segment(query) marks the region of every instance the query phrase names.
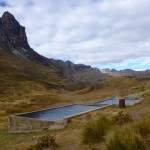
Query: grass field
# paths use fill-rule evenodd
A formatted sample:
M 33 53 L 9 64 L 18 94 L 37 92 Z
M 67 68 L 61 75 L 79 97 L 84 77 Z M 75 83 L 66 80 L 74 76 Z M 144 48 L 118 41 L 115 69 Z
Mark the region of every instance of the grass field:
M 113 106 L 92 112 L 88 114 L 77 117 L 72 120 L 65 129 L 52 131 L 47 131 L 32 133 L 23 133 L 17 134 L 13 133 L 9 133 L 7 129 L 8 125 L 7 118 L 8 115 L 23 112 L 41 109 L 50 107 L 57 106 L 74 103 L 89 103 L 93 102 L 107 98 L 118 97 L 123 97 L 127 96 L 131 97 L 142 96 L 143 98 L 142 102 L 133 106 L 127 106 L 123 111 L 130 113 L 134 120 L 138 120 L 150 114 L 150 82 L 144 80 L 132 78 L 112 78 L 108 79 L 100 80 L 98 82 L 92 85 L 92 90 L 82 90 L 73 92 L 65 90 L 63 91 L 52 89 L 47 89 L 43 88 L 43 90 L 33 90 L 26 95 L 28 96 L 21 97 L 17 99 L 6 99 L 8 100 L 1 99 L 0 104 L 1 109 L 0 110 L 0 148 L 6 150 L 10 148 L 18 150 L 26 150 L 29 146 L 37 143 L 38 136 L 47 135 L 54 135 L 56 138 L 56 142 L 59 146 L 55 149 L 66 150 L 92 150 L 90 149 L 104 150 L 105 146 L 104 142 L 94 144 L 90 145 L 86 145 L 82 143 L 82 131 L 87 123 L 91 120 L 95 120 L 102 116 L 110 117 L 120 111 L 119 107 Z M 146 138 L 145 142 L 147 150 L 149 150 L 150 146 L 150 139 Z

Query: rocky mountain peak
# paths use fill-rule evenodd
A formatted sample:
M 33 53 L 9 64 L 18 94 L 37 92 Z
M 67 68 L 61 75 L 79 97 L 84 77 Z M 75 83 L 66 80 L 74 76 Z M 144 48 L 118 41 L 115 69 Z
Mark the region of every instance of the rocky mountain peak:
M 30 48 L 30 47 L 27 40 L 25 29 L 25 27 L 21 26 L 19 23 L 12 14 L 8 12 L 4 12 L 4 13 L 0 19 L 0 36 L 3 37 L 3 40 L 11 45 L 13 49 L 14 47 L 15 49 L 20 48 L 24 48 L 29 50 Z
M 0 53 L 6 53 L 6 51 L 16 56 L 26 60 L 30 60 L 32 62 L 48 68 L 53 71 L 58 73 L 66 77 L 71 79 L 73 81 L 85 81 L 90 82 L 96 79 L 102 78 L 103 75 L 102 74 L 99 70 L 91 67 L 92 66 L 81 64 L 75 64 L 72 62 L 68 60 L 69 61 L 64 62 L 61 60 L 50 59 L 43 56 L 42 56 L 35 51 L 31 48 L 30 47 L 28 43 L 26 34 L 25 29 L 26 28 L 20 25 L 20 24 L 11 13 L 7 12 L 4 12 L 4 13 L 0 19 L 0 47 L 3 45 L 4 47 L 8 47 L 3 50 L 3 51 L 0 49 Z
M 7 11 L 3 13 L 2 18 L 4 22 L 13 22 L 11 21 L 16 22 L 19 24 L 18 21 L 16 21 L 14 16 L 10 13 Z

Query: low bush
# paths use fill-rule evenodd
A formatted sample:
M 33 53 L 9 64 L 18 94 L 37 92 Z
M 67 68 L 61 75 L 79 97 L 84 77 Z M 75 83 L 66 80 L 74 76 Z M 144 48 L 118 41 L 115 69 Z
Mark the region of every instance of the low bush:
M 143 142 L 140 134 L 137 127 L 132 125 L 127 125 L 123 126 L 119 129 L 115 129 L 108 134 L 105 138 L 105 149 L 108 150 L 145 150 L 144 142 Z
M 123 125 L 121 124 L 132 122 L 133 120 L 130 114 L 126 113 L 123 112 L 123 111 L 119 111 L 121 112 L 117 112 L 119 113 L 112 117 L 113 124 L 114 123 L 118 125 Z
M 55 141 L 55 137 L 50 135 L 44 135 L 46 136 L 39 137 L 38 142 L 36 145 L 32 145 L 26 150 L 43 150 L 47 148 L 50 150 L 56 150 L 54 149 L 58 146 Z
M 101 117 L 101 118 L 95 121 L 92 121 L 88 123 L 87 124 L 83 130 L 82 134 L 83 136 L 83 143 L 86 144 L 90 144 L 98 142 L 100 142 L 105 138 L 103 138 L 108 130 L 110 129 L 112 124 L 110 120 L 104 117 Z

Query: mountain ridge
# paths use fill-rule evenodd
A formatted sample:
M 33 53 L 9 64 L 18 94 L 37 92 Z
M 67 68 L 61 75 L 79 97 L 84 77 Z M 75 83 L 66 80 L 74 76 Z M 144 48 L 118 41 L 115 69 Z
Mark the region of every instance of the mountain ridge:
M 52 58 L 47 58 L 39 54 L 30 47 L 26 34 L 25 27 L 21 25 L 20 24 L 11 13 L 7 12 L 4 12 L 4 13 L 0 19 L 0 46 L 4 48 L 0 48 L 0 53 L 14 55 L 26 61 L 30 61 L 48 68 L 49 69 L 62 74 L 66 77 L 75 82 L 82 82 L 80 81 L 88 82 L 90 83 L 102 78 L 117 76 L 127 76 L 146 75 L 150 75 L 149 70 L 148 70 L 144 72 L 139 72 L 129 69 L 127 69 L 120 71 L 113 69 L 112 70 L 108 69 L 101 70 L 97 68 L 93 68 L 89 65 L 79 64 L 75 64 L 72 62 L 68 60 L 69 61 L 56 60 Z
M 5 46 L 7 46 L 10 50 L 11 48 L 11 53 L 12 53 L 17 56 L 31 61 L 38 64 L 43 65 L 51 69 L 54 69 L 55 71 L 62 72 L 65 76 L 70 78 L 76 81 L 78 81 L 78 80 L 73 74 L 78 72 L 79 73 L 86 70 L 93 69 L 94 72 L 96 70 L 89 65 L 79 64 L 75 64 L 70 61 L 63 62 L 62 60 L 56 60 L 52 58 L 50 59 L 43 56 L 39 54 L 32 49 L 28 43 L 27 36 L 26 37 L 25 27 L 21 25 L 20 24 L 11 13 L 7 12 L 4 12 L 4 13 L 0 19 L 0 36 L 1 42 L 4 42 Z M 101 75 L 101 76 L 96 78 L 101 78 L 103 75 L 99 70 L 98 77 L 100 73 Z M 93 78 L 90 79 L 93 80 Z
M 146 76 L 150 75 L 150 70 L 149 69 L 140 71 L 136 71 L 131 69 L 118 70 L 114 69 L 110 69 L 106 68 L 107 69 L 101 69 L 101 72 L 108 74 L 111 76 Z

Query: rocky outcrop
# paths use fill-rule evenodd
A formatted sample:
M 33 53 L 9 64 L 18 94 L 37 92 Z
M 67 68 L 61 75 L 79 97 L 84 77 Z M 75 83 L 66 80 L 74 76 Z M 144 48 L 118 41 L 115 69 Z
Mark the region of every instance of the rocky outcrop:
M 5 44 L 6 47 L 10 47 L 8 48 L 11 49 L 11 52 L 16 55 L 24 59 L 27 59 L 35 63 L 37 63 L 45 66 L 55 70 L 58 70 L 52 63 L 50 59 L 47 58 L 40 55 L 36 52 L 29 46 L 25 30 L 25 27 L 21 26 L 19 23 L 11 13 L 7 12 L 5 12 L 0 19 L 0 39 L 1 43 Z
M 5 42 L 9 43 L 13 48 L 19 48 L 21 47 L 25 49 L 31 49 L 28 43 L 25 31 L 25 27 L 21 26 L 17 20 L 15 19 L 13 15 L 8 12 L 5 12 L 2 16 L 2 18 L 0 18 L 0 36 L 4 38 L 2 39 L 6 41 Z

